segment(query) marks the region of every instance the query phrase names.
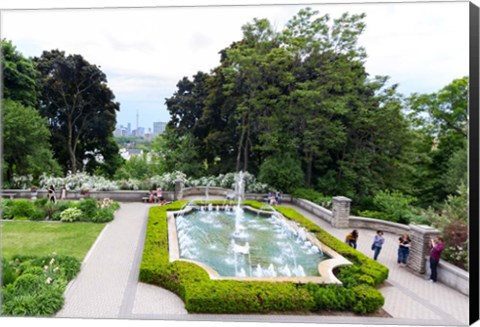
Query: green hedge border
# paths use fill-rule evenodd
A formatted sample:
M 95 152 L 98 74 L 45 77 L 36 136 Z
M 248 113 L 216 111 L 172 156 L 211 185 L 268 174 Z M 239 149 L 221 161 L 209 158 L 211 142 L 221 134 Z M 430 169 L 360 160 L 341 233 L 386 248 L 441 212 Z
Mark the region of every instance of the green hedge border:
M 308 220 L 293 209 L 279 206 L 275 208 L 289 219 L 296 221 L 318 237 L 320 241 L 351 261 L 354 265 L 339 268 L 338 278 L 342 281 L 343 285 L 298 284 L 290 282 L 239 281 L 231 280 L 211 280 L 206 271 L 193 263 L 182 261 L 169 262 L 167 211 L 177 211 L 183 208 L 188 201 L 181 200 L 168 205 L 151 207 L 149 212 L 144 250 L 140 270 L 140 281 L 165 288 L 175 293 L 184 301 L 186 310 L 192 313 L 238 313 L 305 312 L 328 311 L 350 311 L 360 314 L 374 313 L 384 305 L 384 299 L 381 293 L 375 288 L 389 276 L 387 268 L 338 240 Z M 265 207 L 261 202 L 248 201 L 248 204 L 257 207 Z

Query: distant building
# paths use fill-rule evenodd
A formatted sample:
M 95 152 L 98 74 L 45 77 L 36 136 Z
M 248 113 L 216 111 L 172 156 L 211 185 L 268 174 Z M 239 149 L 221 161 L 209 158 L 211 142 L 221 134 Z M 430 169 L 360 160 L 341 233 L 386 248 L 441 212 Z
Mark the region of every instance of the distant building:
M 156 136 L 162 134 L 165 130 L 167 123 L 165 122 L 154 122 L 153 125 L 153 136 Z

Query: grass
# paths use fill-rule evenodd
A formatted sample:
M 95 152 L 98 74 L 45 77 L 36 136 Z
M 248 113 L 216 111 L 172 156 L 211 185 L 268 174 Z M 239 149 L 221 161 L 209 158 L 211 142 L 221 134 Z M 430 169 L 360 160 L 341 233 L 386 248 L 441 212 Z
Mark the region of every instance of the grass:
M 10 221 L 1 223 L 2 255 L 7 258 L 16 255 L 36 255 L 40 256 L 49 255 L 55 252 L 60 255 L 72 256 L 82 261 L 88 251 L 95 241 L 105 224 L 88 223 L 59 223 L 37 222 L 20 222 Z

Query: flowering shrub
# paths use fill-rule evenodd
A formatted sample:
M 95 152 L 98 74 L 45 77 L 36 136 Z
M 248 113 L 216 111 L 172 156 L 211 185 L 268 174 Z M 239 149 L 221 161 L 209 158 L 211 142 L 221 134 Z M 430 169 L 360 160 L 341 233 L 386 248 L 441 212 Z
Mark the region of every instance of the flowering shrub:
M 66 177 L 62 177 L 48 176 L 44 173 L 40 178 L 40 188 L 45 189 L 52 185 L 57 189 L 65 187 L 67 191 L 78 191 L 85 190 L 104 191 L 127 190 L 142 190 L 155 189 L 160 187 L 165 191 L 173 191 L 177 180 L 183 181 L 185 186 L 202 186 L 219 187 L 233 189 L 238 178 L 238 173 L 233 173 L 222 174 L 215 176 L 202 177 L 197 179 L 189 179 L 183 172 L 175 171 L 170 173 L 166 173 L 162 175 L 155 175 L 144 180 L 134 179 L 124 179 L 113 181 L 108 180 L 101 176 L 92 176 L 85 173 L 80 173 L 74 174 L 68 173 Z M 246 187 L 245 191 L 253 193 L 264 193 L 272 189 L 269 185 L 263 183 L 257 182 L 255 176 L 247 172 L 243 172 L 243 179 Z M 16 188 L 27 189 L 31 186 L 31 178 L 27 176 L 17 177 L 18 183 L 14 184 Z
M 230 189 L 234 189 L 236 184 L 239 177 L 239 173 L 229 173 L 225 174 L 221 174 L 217 176 L 202 177 L 197 179 L 186 179 L 185 185 L 190 187 L 203 186 L 216 187 L 220 187 Z M 257 182 L 255 176 L 247 172 L 243 172 L 243 180 L 246 186 L 245 192 L 256 193 L 263 193 L 267 192 L 272 188 L 268 185 L 263 183 Z
M 65 210 L 60 214 L 60 220 L 63 222 L 70 222 L 79 221 L 82 217 L 83 214 L 81 210 L 77 208 L 69 208 Z
M 27 189 L 32 185 L 33 177 L 32 175 L 23 176 L 19 176 L 15 174 L 13 174 L 12 181 L 10 185 L 10 187 L 14 188 L 23 189 Z
M 105 191 L 118 190 L 119 188 L 116 182 L 107 180 L 107 179 L 101 176 L 91 176 L 85 173 L 80 173 L 74 174 L 68 173 L 66 177 L 60 177 L 48 176 L 44 173 L 40 178 L 40 184 L 42 188 L 47 188 L 51 185 L 54 185 L 54 187 L 59 189 L 64 186 L 68 191 L 83 190 L 90 190 Z

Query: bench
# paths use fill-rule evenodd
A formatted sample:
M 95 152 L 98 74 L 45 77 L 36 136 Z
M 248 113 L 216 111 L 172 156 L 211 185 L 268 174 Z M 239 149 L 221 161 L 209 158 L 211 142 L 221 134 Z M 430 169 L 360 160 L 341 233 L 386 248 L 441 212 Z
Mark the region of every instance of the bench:
M 142 197 L 142 202 L 149 203 L 149 196 L 145 197 Z M 158 199 L 155 195 L 154 199 L 154 203 L 157 203 L 158 201 Z
M 13 199 L 16 195 L 16 193 L 7 193 L 1 192 L 2 199 L 4 197 L 8 197 L 9 199 Z

